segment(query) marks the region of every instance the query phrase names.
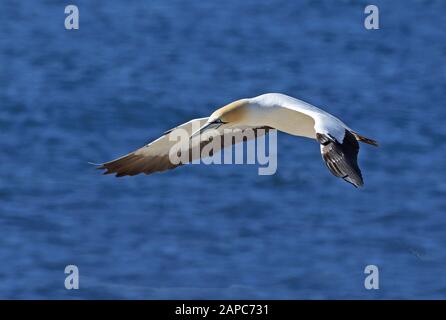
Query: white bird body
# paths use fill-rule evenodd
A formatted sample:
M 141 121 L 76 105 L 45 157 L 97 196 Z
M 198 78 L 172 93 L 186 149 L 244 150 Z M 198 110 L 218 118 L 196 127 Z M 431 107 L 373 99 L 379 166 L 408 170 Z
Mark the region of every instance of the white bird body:
M 306 137 L 316 139 L 316 132 L 324 134 L 330 134 L 340 142 L 344 139 L 345 129 L 350 130 L 342 121 L 330 114 L 314 106 L 303 101 L 283 94 L 275 93 L 268 93 L 247 100 L 252 107 L 253 114 L 259 114 L 259 116 L 252 115 L 257 123 L 252 123 L 253 127 L 262 123 L 276 129 L 293 135 Z
M 142 173 L 148 174 L 174 168 L 184 163 L 172 163 L 169 158 L 169 154 L 176 141 L 170 137 L 176 129 L 181 129 L 191 138 L 197 135 L 202 135 L 204 131 L 212 129 L 222 136 L 226 136 L 225 129 L 235 128 L 243 130 L 248 128 L 256 130 L 263 134 L 259 129 L 263 128 L 276 129 L 292 135 L 305 137 L 317 140 L 320 144 L 322 156 L 328 168 L 335 176 L 340 177 L 357 187 L 362 186 L 363 182 L 361 172 L 357 164 L 357 157 L 359 150 L 358 140 L 369 144 L 377 145 L 376 141 L 364 137 L 353 131 L 340 120 L 332 115 L 308 103 L 286 95 L 277 93 L 268 93 L 257 97 L 238 100 L 218 109 L 209 117 L 191 120 L 167 132 L 159 138 L 145 146 L 133 152 L 118 159 L 103 164 L 98 168 L 107 170 L 105 174 L 114 173 L 118 176 L 131 175 Z M 203 147 L 210 140 L 190 139 L 190 148 Z M 221 149 L 233 144 L 231 139 L 229 143 L 224 139 Z M 192 156 L 186 163 L 193 161 L 197 156 Z

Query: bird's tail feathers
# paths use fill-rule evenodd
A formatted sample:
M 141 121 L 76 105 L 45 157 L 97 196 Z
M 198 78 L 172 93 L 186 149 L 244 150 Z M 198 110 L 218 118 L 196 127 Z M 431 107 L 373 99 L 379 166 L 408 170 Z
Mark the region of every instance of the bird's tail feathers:
M 351 131 L 351 133 L 355 136 L 356 140 L 361 142 L 375 146 L 378 146 L 378 142 L 377 141 L 363 136 L 355 132 Z

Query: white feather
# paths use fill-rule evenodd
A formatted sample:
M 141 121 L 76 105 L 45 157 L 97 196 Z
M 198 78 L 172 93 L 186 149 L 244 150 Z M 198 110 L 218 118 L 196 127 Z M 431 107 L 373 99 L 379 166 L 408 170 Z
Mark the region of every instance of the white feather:
M 315 139 L 315 133 L 328 134 L 330 135 L 340 142 L 344 141 L 345 129 L 350 130 L 350 128 L 337 118 L 329 113 L 301 100 L 279 93 L 268 93 L 249 99 L 249 102 L 257 107 L 266 109 L 265 115 L 271 118 L 274 113 L 279 111 L 282 107 L 303 114 L 312 118 L 314 122 L 314 133 L 304 132 L 299 132 L 299 122 L 294 120 L 295 131 L 292 129 L 284 130 L 280 127 L 281 123 L 280 122 L 284 123 L 286 119 L 281 118 L 278 124 L 276 120 L 276 129 L 288 132 L 292 134 L 307 136 Z

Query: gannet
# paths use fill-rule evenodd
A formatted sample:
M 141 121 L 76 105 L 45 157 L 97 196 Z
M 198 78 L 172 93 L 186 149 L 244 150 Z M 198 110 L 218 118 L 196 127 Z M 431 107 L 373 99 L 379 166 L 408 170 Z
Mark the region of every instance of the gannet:
M 99 169 L 105 169 L 104 175 L 115 173 L 117 177 L 128 175 L 132 176 L 141 173 L 149 174 L 175 168 L 185 163 L 172 163 L 169 158 L 169 151 L 176 142 L 168 137 L 176 129 L 184 130 L 189 135 L 191 142 L 191 148 L 198 145 L 200 148 L 209 143 L 210 139 L 193 139 L 193 137 L 202 135 L 209 130 L 217 131 L 222 136 L 227 128 L 237 128 L 243 130 L 249 128 L 255 131 L 259 129 L 275 129 L 296 136 L 304 137 L 316 140 L 320 145 L 321 155 L 327 167 L 334 176 L 341 178 L 357 187 L 363 186 L 363 178 L 357 160 L 359 149 L 358 141 L 375 146 L 379 145 L 376 141 L 365 137 L 354 131 L 336 117 L 304 101 L 279 93 L 268 93 L 256 97 L 237 100 L 222 107 L 213 112 L 209 117 L 194 119 L 166 132 L 159 138 L 141 148 L 115 160 L 97 165 Z M 221 149 L 229 145 L 222 144 Z M 199 129 L 193 132 L 194 127 Z M 194 160 L 190 156 L 189 161 Z

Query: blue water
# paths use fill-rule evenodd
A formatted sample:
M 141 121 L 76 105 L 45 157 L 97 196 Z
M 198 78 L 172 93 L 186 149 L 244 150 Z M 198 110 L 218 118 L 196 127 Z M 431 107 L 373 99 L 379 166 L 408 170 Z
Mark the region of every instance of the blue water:
M 0 1 L 0 298 L 271 298 L 275 299 L 320 298 L 446 298 L 446 184 L 445 179 L 446 101 L 446 1 L 371 1 L 380 8 L 380 30 L 368 31 L 363 26 L 365 1 L 263 1 L 259 0 L 199 1 L 73 1 L 80 9 L 80 30 L 64 30 L 64 5 L 62 1 Z M 359 190 L 330 174 L 322 162 L 317 142 L 279 134 L 278 171 L 274 176 L 257 176 L 257 166 L 224 165 L 220 166 L 191 165 L 160 174 L 119 179 L 102 175 L 86 162 L 105 162 L 141 146 L 166 130 L 189 119 L 205 116 L 216 108 L 238 98 L 250 97 L 267 92 L 281 92 L 304 99 L 338 116 L 357 131 L 382 143 L 378 149 L 363 144 L 359 158 L 366 186 Z M 372 263 L 380 267 L 380 290 L 369 291 L 364 288 L 364 267 Z M 64 268 L 71 263 L 80 267 L 80 290 L 66 290 Z

